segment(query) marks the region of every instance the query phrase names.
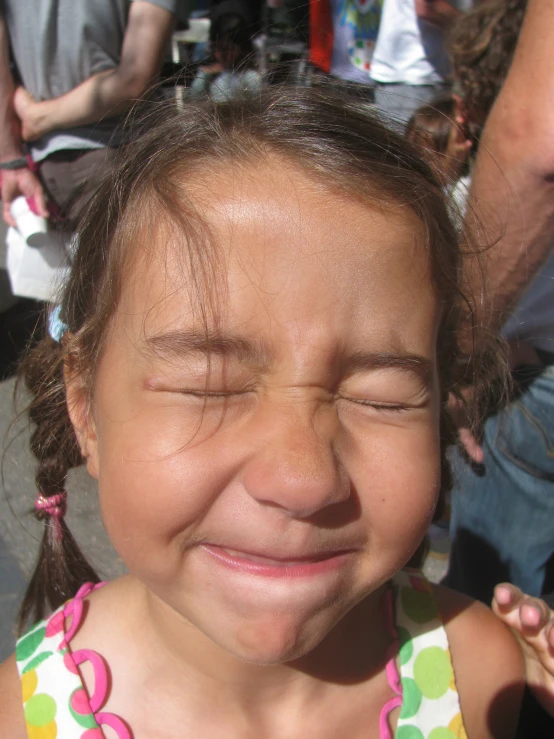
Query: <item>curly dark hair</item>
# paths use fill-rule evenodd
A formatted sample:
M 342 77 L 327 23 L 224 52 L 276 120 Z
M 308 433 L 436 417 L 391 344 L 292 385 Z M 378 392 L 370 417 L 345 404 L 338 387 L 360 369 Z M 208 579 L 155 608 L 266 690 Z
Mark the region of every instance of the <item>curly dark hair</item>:
M 483 124 L 504 82 L 512 60 L 527 5 L 527 0 L 488 0 L 463 16 L 454 26 L 449 36 L 448 46 L 455 77 L 465 104 L 471 122 Z

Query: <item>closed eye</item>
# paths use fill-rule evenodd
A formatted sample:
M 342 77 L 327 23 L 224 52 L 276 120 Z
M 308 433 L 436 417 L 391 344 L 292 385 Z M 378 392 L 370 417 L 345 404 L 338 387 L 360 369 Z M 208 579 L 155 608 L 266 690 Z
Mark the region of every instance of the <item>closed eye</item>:
M 364 406 L 370 407 L 376 410 L 381 411 L 389 411 L 398 412 L 412 410 L 409 406 L 401 405 L 389 404 L 377 403 L 369 401 L 350 398 L 345 399 Z
M 391 403 L 370 400 L 341 395 L 340 398 L 349 402 L 371 408 L 381 412 L 406 412 L 423 408 L 428 403 L 424 402 L 419 404 Z
M 207 398 L 230 397 L 247 394 L 252 391 L 248 390 L 232 391 L 214 391 L 192 390 L 180 390 L 176 391 L 182 394 L 202 398 Z

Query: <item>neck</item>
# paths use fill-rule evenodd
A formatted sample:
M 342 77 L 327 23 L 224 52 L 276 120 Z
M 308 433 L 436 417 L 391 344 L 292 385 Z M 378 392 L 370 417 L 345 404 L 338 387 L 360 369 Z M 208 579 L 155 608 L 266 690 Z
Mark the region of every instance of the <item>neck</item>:
M 320 701 L 326 693 L 340 687 L 364 683 L 383 670 L 386 660 L 387 650 L 391 640 L 383 606 L 385 587 L 372 594 L 349 611 L 320 643 L 317 647 L 304 656 L 286 663 L 263 665 L 247 662 L 222 648 L 149 591 L 139 584 L 142 589 L 139 608 L 146 617 L 143 621 L 149 631 L 147 638 L 152 646 L 151 652 L 173 685 L 178 685 L 181 698 L 185 684 L 188 694 L 213 696 L 217 690 L 219 708 L 226 705 L 233 711 L 247 707 L 250 715 L 254 706 L 260 707 L 264 715 L 271 716 L 280 715 L 276 708 L 287 706 L 287 715 L 296 710 L 300 712 L 313 702 Z

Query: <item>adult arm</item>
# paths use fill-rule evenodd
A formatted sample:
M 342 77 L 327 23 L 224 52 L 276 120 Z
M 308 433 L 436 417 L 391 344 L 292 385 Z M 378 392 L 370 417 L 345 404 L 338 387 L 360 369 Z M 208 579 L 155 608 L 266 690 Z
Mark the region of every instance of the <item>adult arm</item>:
M 461 11 L 446 0 L 415 0 L 415 4 L 416 14 L 418 18 L 427 21 L 444 29 L 448 28 L 461 14 Z
M 146 0 L 134 0 L 131 4 L 122 47 L 120 63 L 116 68 L 96 74 L 66 94 L 54 99 L 37 102 L 21 87 L 16 94 L 16 109 L 22 122 L 23 139 L 33 140 L 54 130 L 89 124 L 123 112 L 142 95 L 158 74 L 170 39 L 174 24 L 174 15 L 169 11 Z
M 9 66 L 9 44 L 8 33 L 4 17 L 0 12 L 0 162 L 8 162 L 22 157 L 20 124 L 14 108 L 14 85 Z M 11 202 L 20 195 L 34 198 L 38 209 L 41 215 L 47 216 L 45 205 L 43 189 L 37 177 L 26 166 L 15 170 L 2 170 L 1 194 L 3 205 L 3 217 L 8 225 L 16 225 L 10 213 Z
M 469 197 L 469 211 L 477 214 L 480 227 L 479 239 L 495 245 L 488 252 L 485 267 L 485 290 L 481 289 L 482 275 L 477 265 L 469 265 L 468 274 L 470 293 L 476 297 L 477 316 L 495 330 L 502 326 L 509 312 L 549 254 L 554 240 L 554 73 L 554 0 L 529 0 L 528 6 L 514 58 L 506 80 L 486 122 Z

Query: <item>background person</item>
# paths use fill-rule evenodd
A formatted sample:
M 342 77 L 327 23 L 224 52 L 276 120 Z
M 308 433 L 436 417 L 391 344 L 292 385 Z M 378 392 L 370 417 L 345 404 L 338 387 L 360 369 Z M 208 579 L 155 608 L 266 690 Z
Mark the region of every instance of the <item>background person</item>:
M 486 293 L 478 288 L 483 275 L 477 266 L 468 271 L 469 292 L 477 296 L 473 321 L 486 324 L 494 333 L 502 327 L 510 343 L 510 363 L 515 369 L 515 395 L 507 409 L 486 419 L 481 438 L 476 438 L 462 420 L 460 435 L 467 457 L 456 454 L 456 484 L 452 500 L 452 554 L 446 584 L 490 603 L 495 582 L 507 579 L 532 595 L 553 591 L 552 562 L 554 547 L 554 471 L 552 450 L 554 446 L 554 268 L 552 249 L 554 238 L 554 105 L 554 1 L 529 0 L 512 65 L 507 69 L 526 3 L 511 0 L 485 5 L 466 34 L 465 52 L 460 48 L 460 79 L 467 115 L 486 120 L 487 106 L 478 106 L 479 99 L 494 101 L 495 91 L 506 77 L 485 124 L 470 191 L 470 209 L 476 209 L 484 243 L 491 243 L 486 264 Z M 544 720 L 526 698 L 522 714 L 521 737 L 552 736 L 553 724 Z M 493 23 L 486 23 L 490 11 L 497 15 Z M 471 16 L 462 22 L 473 23 Z
M 207 96 L 218 102 L 224 101 L 238 94 L 251 94 L 260 90 L 262 85 L 262 78 L 256 67 L 255 47 L 252 42 L 251 31 L 248 21 L 232 5 L 227 7 L 223 1 L 213 7 L 210 30 L 210 43 L 212 55 L 198 70 L 188 92 L 188 97 L 198 97 Z
M 457 26 L 453 57 L 468 123 L 484 123 L 495 92 L 501 90 L 487 121 L 477 159 L 469 205 L 476 210 L 485 240 L 495 245 L 486 252 L 487 290 L 476 308 L 478 318 L 495 331 L 500 325 L 510 343 L 514 382 L 514 398 L 506 409 L 486 419 L 481 446 L 466 435 L 471 462 L 456 454 L 456 484 L 452 501 L 452 554 L 446 583 L 483 601 L 490 602 L 496 582 L 507 579 L 533 596 L 551 590 L 547 566 L 554 549 L 554 469 L 551 451 L 554 440 L 554 264 L 552 253 L 554 233 L 547 196 L 552 192 L 548 173 L 550 165 L 548 83 L 536 64 L 539 53 L 545 53 L 544 31 L 538 32 L 534 5 L 530 4 L 512 67 L 510 65 L 526 3 L 522 0 L 501 0 L 484 5 L 466 16 Z M 524 74 L 530 75 L 533 68 L 534 83 L 523 97 Z M 553 7 L 550 2 L 542 7 L 543 14 Z M 523 114 L 520 108 L 522 97 L 527 107 Z M 535 90 L 544 94 L 535 100 Z
M 382 14 L 370 71 L 375 88 L 375 102 L 379 110 L 394 122 L 405 126 L 413 112 L 421 105 L 450 90 L 450 78 L 451 68 L 445 43 L 445 34 L 463 12 L 471 7 L 472 0 L 383 0 Z
M 102 177 L 122 139 L 118 126 L 120 117 L 157 77 L 173 29 L 177 0 L 36 0 L 1 0 L 0 9 L 0 166 L 2 173 L 3 216 L 7 224 L 14 225 L 9 206 L 17 196 L 34 197 L 41 215 L 45 215 L 45 193 L 67 217 L 69 205 L 84 186 L 91 187 Z M 24 159 L 23 141 L 29 141 L 32 156 L 38 167 L 38 175 L 29 170 Z M 22 86 L 17 88 L 9 70 L 9 46 Z

